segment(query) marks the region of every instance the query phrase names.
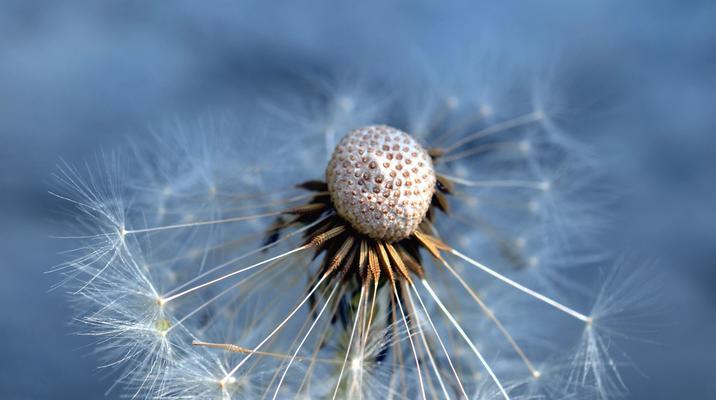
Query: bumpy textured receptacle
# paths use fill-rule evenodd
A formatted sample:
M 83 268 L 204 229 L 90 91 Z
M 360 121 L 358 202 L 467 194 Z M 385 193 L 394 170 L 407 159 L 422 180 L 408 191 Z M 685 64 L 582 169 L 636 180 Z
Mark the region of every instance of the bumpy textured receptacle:
M 436 180 L 431 158 L 426 150 L 408 134 L 395 128 L 383 125 L 377 125 L 356 129 L 345 136 L 336 147 L 326 170 L 327 183 L 332 202 L 339 215 L 351 223 L 356 230 L 372 238 L 392 242 L 406 238 L 414 232 L 425 216 L 430 205 L 435 188 Z

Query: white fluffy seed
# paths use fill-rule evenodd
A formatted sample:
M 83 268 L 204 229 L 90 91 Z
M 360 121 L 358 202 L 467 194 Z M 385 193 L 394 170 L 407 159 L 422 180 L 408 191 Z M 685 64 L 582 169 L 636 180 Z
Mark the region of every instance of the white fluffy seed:
M 425 149 L 408 134 L 395 128 L 383 125 L 375 125 L 354 130 L 343 137 L 336 147 L 326 170 L 326 177 L 331 199 L 339 215 L 351 223 L 356 230 L 372 238 L 389 241 L 396 241 L 406 238 L 414 232 L 425 216 L 431 203 L 435 188 L 436 180 L 431 158 Z

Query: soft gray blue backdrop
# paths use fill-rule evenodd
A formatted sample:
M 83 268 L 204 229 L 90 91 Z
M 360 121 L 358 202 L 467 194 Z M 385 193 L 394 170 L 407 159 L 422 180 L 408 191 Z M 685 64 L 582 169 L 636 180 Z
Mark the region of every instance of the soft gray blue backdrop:
M 61 290 L 47 293 L 57 277 L 43 273 L 62 258 L 56 254 L 67 244 L 51 238 L 62 219 L 55 200 L 47 194 L 53 169 L 61 157 L 72 164 L 126 142 L 128 136 L 145 134 L 148 126 L 176 117 L 186 119 L 258 99 L 275 85 L 289 84 L 304 71 L 347 68 L 390 70 L 383 60 L 395 60 L 415 49 L 438 55 L 472 44 L 490 46 L 521 62 L 555 60 L 569 103 L 609 110 L 586 122 L 602 134 L 585 138 L 606 153 L 617 148 L 627 155 L 618 168 L 631 190 L 619 217 L 625 234 L 610 244 L 660 259 L 666 281 L 661 302 L 667 306 L 660 329 L 650 337 L 654 344 L 636 343 L 627 349 L 636 366 L 625 370 L 624 377 L 634 399 L 716 398 L 716 170 L 716 1 L 502 1 L 498 2 L 326 1 L 319 2 L 267 1 L 82 1 L 0 0 L 0 331 L 0 399 L 100 399 L 111 381 L 101 379 L 87 339 L 73 335 L 70 311 Z

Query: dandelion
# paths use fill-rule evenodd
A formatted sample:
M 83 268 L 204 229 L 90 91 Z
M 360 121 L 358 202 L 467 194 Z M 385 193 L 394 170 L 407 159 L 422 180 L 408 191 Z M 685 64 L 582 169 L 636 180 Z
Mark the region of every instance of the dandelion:
M 522 398 L 575 395 L 612 396 L 619 381 L 600 322 L 601 313 L 585 313 L 569 304 L 583 292 L 561 273 L 569 268 L 602 261 L 604 257 L 582 245 L 598 227 L 595 211 L 605 198 L 598 188 L 589 155 L 558 133 L 549 111 L 534 106 L 522 112 L 454 94 L 430 97 L 418 108 L 414 97 L 390 99 L 384 90 L 371 93 L 361 86 L 355 94 L 340 90 L 320 99 L 296 119 L 292 103 L 270 106 L 269 115 L 279 116 L 261 140 L 255 126 L 243 127 L 226 120 L 202 121 L 190 129 L 178 124 L 168 128 L 173 134 L 158 133 L 153 146 L 139 146 L 121 168 L 112 161 L 106 179 L 65 166 L 58 178 L 71 194 L 57 194 L 77 207 L 84 233 L 77 257 L 58 268 L 75 297 L 88 334 L 96 336 L 107 367 L 120 371 L 117 381 L 134 397 L 175 399 L 296 398 Z M 562 327 L 585 333 L 571 364 L 557 360 L 563 353 Z M 239 133 L 233 137 L 220 134 L 228 128 Z

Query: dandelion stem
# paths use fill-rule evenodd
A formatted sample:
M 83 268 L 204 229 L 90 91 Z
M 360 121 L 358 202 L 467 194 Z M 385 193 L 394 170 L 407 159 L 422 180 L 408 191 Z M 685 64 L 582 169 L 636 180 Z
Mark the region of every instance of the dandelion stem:
M 591 323 L 592 318 L 587 316 L 572 309 L 546 296 L 524 286 L 514 281 L 486 266 L 476 261 L 454 249 L 450 249 L 450 253 L 460 258 L 509 285 L 539 300 L 552 306 L 565 313 L 586 323 Z
M 444 154 L 447 154 L 464 145 L 479 139 L 520 126 L 539 121 L 544 117 L 543 113 L 539 111 L 528 113 L 491 126 L 468 135 L 450 146 L 444 149 Z
M 509 400 L 510 398 L 499 380 L 485 359 L 453 316 L 443 304 L 432 288 L 426 280 L 422 278 L 421 282 L 439 307 L 476 355 L 492 379 L 495 383 L 506 400 Z

